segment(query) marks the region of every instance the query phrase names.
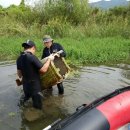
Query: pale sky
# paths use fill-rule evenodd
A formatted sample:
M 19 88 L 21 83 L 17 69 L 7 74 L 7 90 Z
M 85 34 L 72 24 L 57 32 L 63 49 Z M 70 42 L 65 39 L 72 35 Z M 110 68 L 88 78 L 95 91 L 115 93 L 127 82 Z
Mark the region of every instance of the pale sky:
M 11 5 L 12 4 L 19 5 L 21 1 L 22 0 L 0 0 L 0 5 L 4 6 L 2 7 L 7 7 Z M 26 3 L 30 5 L 31 3 L 31 5 L 40 0 L 27 0 L 28 2 Z M 102 0 L 89 0 L 89 3 L 100 1 Z M 104 0 L 107 1 L 112 1 L 110 0 Z M 130 0 L 126 0 L 129 1 L 130 1 Z
M 12 4 L 19 5 L 21 1 L 22 0 L 0 0 L 0 5 L 4 6 L 2 7 L 7 7 Z M 29 1 L 28 4 L 34 4 L 32 3 L 39 1 L 37 0 L 27 0 Z M 102 0 L 89 0 L 89 3 L 94 2 L 100 1 Z M 107 1 L 109 0 L 105 0 Z
M 11 5 L 12 4 L 19 5 L 21 1 L 22 0 L 0 0 L 0 5 L 4 6 L 2 7 L 7 7 Z M 25 2 L 30 5 L 30 4 L 34 4 L 36 2 L 40 0 L 26 0 L 29 2 Z

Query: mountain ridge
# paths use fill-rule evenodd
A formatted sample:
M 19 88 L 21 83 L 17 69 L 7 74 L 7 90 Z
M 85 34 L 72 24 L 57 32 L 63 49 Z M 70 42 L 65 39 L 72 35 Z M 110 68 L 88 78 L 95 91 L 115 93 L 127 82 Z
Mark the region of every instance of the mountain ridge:
M 126 6 L 130 4 L 130 1 L 124 0 L 115 0 L 107 1 L 103 0 L 101 1 L 90 3 L 89 3 L 91 7 L 98 7 L 102 9 L 107 9 L 112 8 L 118 6 Z

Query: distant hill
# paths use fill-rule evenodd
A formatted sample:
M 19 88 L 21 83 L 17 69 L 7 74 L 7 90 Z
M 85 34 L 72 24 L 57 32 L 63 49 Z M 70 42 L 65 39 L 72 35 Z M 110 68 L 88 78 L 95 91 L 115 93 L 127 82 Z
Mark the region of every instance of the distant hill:
M 125 6 L 130 4 L 130 1 L 124 0 L 113 0 L 109 1 L 101 0 L 103 1 L 94 2 L 89 4 L 93 7 L 98 7 L 103 9 L 107 9 L 112 8 L 116 6 Z

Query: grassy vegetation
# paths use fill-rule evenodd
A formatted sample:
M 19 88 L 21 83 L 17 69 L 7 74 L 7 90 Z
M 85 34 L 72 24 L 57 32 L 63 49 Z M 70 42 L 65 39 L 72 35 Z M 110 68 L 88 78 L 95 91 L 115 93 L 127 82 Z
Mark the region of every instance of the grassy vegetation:
M 46 0 L 46 3 L 42 0 L 36 5 L 32 8 L 25 5 L 23 0 L 19 6 L 12 5 L 7 8 L 0 7 L 0 18 L 1 16 L 0 25 L 0 61 L 7 60 L 16 59 L 22 49 L 21 47 L 21 43 L 28 39 L 34 40 L 37 44 L 37 52 L 36 54 L 40 59 L 41 55 L 43 46 L 42 45 L 42 39 L 43 35 L 48 34 L 54 38 L 56 42 L 60 42 L 64 47 L 67 53 L 67 60 L 74 63 L 85 64 L 103 64 L 125 62 L 129 62 L 130 42 L 129 43 L 130 37 L 130 6 L 122 7 L 116 7 L 112 9 L 106 10 L 101 10 L 97 8 L 92 8 L 88 5 L 86 0 L 69 0 Z
M 117 37 L 99 38 L 95 38 L 89 37 L 91 38 L 77 39 L 67 38 L 55 39 L 55 41 L 61 43 L 64 47 L 67 53 L 67 60 L 71 62 L 70 63 L 83 65 L 90 64 L 106 64 L 123 62 L 124 63 L 128 63 L 130 59 L 129 55 L 130 49 L 130 43 L 128 39 L 125 39 L 121 37 Z M 0 43 L 2 43 L 0 47 L 0 54 L 1 60 L 8 60 L 13 59 L 15 60 L 22 50 L 21 44 L 24 40 L 25 42 L 25 38 L 15 37 L 11 37 L 5 38 L 7 37 L 1 37 L 0 39 Z M 41 56 L 43 47 L 42 40 L 43 39 L 32 39 L 36 42 L 37 50 L 36 55 L 40 58 Z

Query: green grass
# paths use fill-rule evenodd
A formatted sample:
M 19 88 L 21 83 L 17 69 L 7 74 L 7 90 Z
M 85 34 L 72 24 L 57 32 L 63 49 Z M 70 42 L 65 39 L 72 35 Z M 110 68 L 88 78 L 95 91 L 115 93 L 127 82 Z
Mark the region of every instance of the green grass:
M 118 63 L 122 62 L 123 63 L 129 63 L 130 58 L 129 57 L 130 47 L 130 43 L 128 39 L 125 39 L 121 37 L 115 37 L 101 38 L 97 38 L 92 37 L 88 38 L 78 38 L 78 40 L 70 38 L 55 39 L 55 42 L 59 42 L 65 49 L 67 53 L 67 58 L 66 58 L 69 63 L 76 64 L 84 65 L 89 64 L 103 64 Z M 26 41 L 28 39 L 24 37 L 0 37 L 0 60 L 3 61 L 12 60 L 16 60 L 23 48 L 21 46 L 22 42 Z M 37 49 L 36 55 L 40 58 L 42 53 L 43 46 L 42 42 L 42 38 L 29 38 L 32 39 L 36 43 Z
M 97 38 L 90 38 L 82 39 L 78 41 L 70 39 L 63 39 L 61 40 L 66 49 L 68 53 L 68 57 L 70 60 L 77 61 L 82 64 L 100 64 L 105 63 L 105 64 L 109 63 L 120 62 L 127 62 L 129 57 L 129 40 L 126 40 L 122 38 L 116 37 L 114 38 L 101 38 L 103 39 Z

